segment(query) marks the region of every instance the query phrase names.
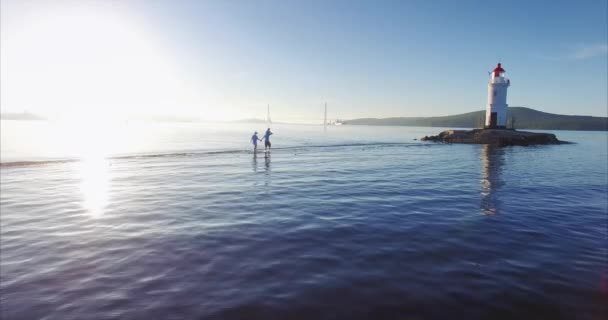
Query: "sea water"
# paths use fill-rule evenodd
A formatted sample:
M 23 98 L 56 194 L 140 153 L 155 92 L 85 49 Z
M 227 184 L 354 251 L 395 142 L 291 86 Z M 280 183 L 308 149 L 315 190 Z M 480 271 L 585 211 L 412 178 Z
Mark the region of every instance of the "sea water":
M 573 144 L 498 148 L 489 146 L 424 143 L 414 139 L 441 131 L 437 128 L 293 125 L 273 125 L 273 151 L 253 153 L 249 140 L 254 131 L 264 132 L 265 124 L 123 123 L 104 128 L 99 125 L 68 127 L 46 122 L 2 121 L 0 225 L 0 315 L 2 319 L 380 319 L 512 318 L 597 319 L 607 316 L 608 140 L 607 132 L 552 132 Z

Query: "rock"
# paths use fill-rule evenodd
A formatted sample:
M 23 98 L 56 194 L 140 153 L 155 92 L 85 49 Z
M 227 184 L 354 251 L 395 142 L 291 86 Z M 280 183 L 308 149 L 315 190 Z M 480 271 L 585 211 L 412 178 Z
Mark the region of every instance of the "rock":
M 436 136 L 426 136 L 420 139 L 423 141 L 428 141 L 448 143 L 479 144 L 488 144 L 504 146 L 515 145 L 521 145 L 525 146 L 529 145 L 556 144 L 566 143 L 558 140 L 554 134 L 529 132 L 523 131 L 518 131 L 510 129 L 474 129 L 472 130 L 447 130 L 440 133 Z

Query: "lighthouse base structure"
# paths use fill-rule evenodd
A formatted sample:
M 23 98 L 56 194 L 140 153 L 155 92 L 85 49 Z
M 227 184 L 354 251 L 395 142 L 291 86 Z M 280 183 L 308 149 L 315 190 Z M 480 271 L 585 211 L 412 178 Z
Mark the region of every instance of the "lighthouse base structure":
M 519 131 L 508 129 L 476 129 L 472 130 L 447 130 L 442 132 L 435 136 L 425 136 L 420 140 L 427 141 L 449 143 L 476 144 L 487 144 L 503 146 L 520 145 L 520 146 L 568 143 L 563 141 L 558 140 L 554 134 Z
M 505 126 L 493 126 L 489 125 L 491 126 L 484 126 L 484 129 L 500 129 L 504 130 L 508 128 Z
M 507 129 L 507 105 L 496 107 L 491 105 L 486 109 L 485 129 Z

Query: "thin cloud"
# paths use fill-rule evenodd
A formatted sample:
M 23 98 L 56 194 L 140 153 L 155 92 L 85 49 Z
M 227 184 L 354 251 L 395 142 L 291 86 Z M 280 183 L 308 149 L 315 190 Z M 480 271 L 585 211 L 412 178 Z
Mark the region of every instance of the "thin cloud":
M 578 49 L 568 57 L 571 59 L 578 60 L 582 60 L 596 57 L 601 56 L 608 54 L 608 44 L 596 44 L 592 45 L 589 45 L 578 48 Z
M 545 60 L 554 61 L 582 60 L 584 60 L 607 55 L 608 53 L 608 44 L 604 43 L 598 43 L 596 44 L 580 45 L 576 47 L 570 47 L 570 49 L 562 51 L 562 53 L 547 53 L 533 54 L 534 57 Z

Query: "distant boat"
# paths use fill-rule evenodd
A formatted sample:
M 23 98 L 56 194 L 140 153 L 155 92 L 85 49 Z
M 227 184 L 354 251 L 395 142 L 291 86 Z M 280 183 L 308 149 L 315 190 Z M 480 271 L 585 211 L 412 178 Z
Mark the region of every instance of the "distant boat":
M 327 103 L 325 103 L 324 121 L 323 122 L 324 126 L 331 125 L 338 125 L 336 126 L 343 125 L 344 123 L 344 122 L 338 119 L 337 119 L 333 121 L 328 121 L 327 118 Z

